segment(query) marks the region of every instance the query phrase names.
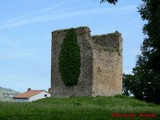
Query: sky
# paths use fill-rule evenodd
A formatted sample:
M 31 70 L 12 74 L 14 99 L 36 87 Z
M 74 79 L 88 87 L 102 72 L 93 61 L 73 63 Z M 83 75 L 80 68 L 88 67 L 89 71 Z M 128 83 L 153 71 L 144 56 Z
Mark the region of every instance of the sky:
M 10 88 L 20 92 L 23 92 L 27 90 L 27 88 L 48 90 L 51 83 L 50 79 L 51 73 L 51 32 L 55 30 L 70 28 L 72 27 L 87 26 L 91 29 L 91 34 L 94 35 L 110 33 L 118 31 L 122 34 L 123 40 L 123 73 L 132 73 L 132 69 L 136 63 L 137 55 L 140 54 L 140 47 L 144 38 L 142 28 L 144 24 L 138 11 L 137 7 L 142 3 L 141 0 L 120 0 L 116 5 L 112 5 L 107 3 L 100 4 L 99 0 L 32 0 L 0 0 L 0 67 L 0 87 Z

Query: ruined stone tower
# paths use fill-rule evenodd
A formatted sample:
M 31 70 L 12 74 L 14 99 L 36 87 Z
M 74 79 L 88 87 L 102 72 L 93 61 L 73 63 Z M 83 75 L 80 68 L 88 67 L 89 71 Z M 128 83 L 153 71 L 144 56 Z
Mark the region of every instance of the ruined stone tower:
M 77 35 L 77 41 L 80 48 L 81 64 L 80 70 L 80 74 L 78 80 L 78 84 L 75 86 L 69 87 L 65 86 L 65 85 L 61 79 L 61 75 L 59 71 L 59 56 L 62 43 L 65 36 L 66 30 L 61 30 L 53 31 L 52 34 L 52 50 L 51 55 L 52 53 L 51 62 L 51 92 L 53 97 L 57 97 L 78 96 L 109 96 L 119 94 L 123 93 L 122 92 L 122 38 L 120 33 L 118 32 L 101 35 L 93 36 L 90 35 L 90 29 L 87 27 L 79 27 L 74 29 Z

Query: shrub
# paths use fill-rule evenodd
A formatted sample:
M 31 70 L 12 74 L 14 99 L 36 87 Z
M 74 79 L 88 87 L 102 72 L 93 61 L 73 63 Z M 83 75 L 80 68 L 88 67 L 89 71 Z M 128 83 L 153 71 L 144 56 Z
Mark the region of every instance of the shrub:
M 63 81 L 66 86 L 72 86 L 77 85 L 78 81 L 78 79 L 80 72 L 80 48 L 77 43 L 77 35 L 72 27 L 70 30 L 69 28 L 66 32 L 65 39 L 64 37 L 63 43 L 61 47 L 59 59 L 59 69 L 61 76 L 62 81 Z

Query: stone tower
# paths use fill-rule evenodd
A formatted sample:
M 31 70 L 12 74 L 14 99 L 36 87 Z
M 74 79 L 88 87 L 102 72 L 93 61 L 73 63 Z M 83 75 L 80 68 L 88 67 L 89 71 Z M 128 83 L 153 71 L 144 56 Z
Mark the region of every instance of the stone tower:
M 122 38 L 120 33 L 118 32 L 101 35 L 93 36 L 90 35 L 90 29 L 87 27 L 77 27 L 79 28 L 74 28 L 76 33 L 77 33 L 77 42 L 80 48 L 81 63 L 80 74 L 78 79 L 78 83 L 76 86 L 70 87 L 65 86 L 65 85 L 61 79 L 61 75 L 59 71 L 59 56 L 62 43 L 65 36 L 66 30 L 60 30 L 54 31 L 52 32 L 52 36 L 51 67 L 51 93 L 53 97 L 58 97 L 79 96 L 109 96 L 119 94 L 123 93 L 122 92 Z

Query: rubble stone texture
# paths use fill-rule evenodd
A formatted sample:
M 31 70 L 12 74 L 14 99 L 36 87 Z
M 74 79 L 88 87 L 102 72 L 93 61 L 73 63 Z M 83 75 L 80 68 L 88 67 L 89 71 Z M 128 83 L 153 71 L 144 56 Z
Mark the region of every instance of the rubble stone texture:
M 51 62 L 51 91 L 52 97 L 59 97 L 80 96 L 110 96 L 118 94 L 122 94 L 122 38 L 120 33 L 118 32 L 101 35 L 93 36 L 90 35 L 90 29 L 87 27 L 77 27 L 79 28 L 74 28 L 76 33 L 77 33 L 77 42 L 80 48 L 81 62 L 80 74 L 78 80 L 78 84 L 75 86 L 69 87 L 65 86 L 65 85 L 61 79 L 61 76 L 59 70 L 59 56 L 62 43 L 65 36 L 66 30 L 61 30 L 53 31 L 52 34 L 52 41 Z

